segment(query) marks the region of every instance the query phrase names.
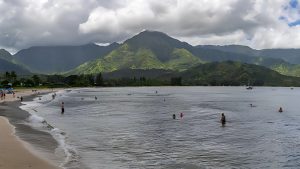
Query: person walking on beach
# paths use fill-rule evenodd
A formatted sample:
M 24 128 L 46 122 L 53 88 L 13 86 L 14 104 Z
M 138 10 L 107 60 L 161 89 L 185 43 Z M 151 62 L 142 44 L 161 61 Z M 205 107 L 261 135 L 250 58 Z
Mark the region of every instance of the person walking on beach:
M 226 122 L 226 118 L 223 112 L 221 115 L 221 120 L 219 121 L 223 124 L 221 125 L 224 126 Z
M 21 95 L 20 99 L 22 103 L 23 100 L 23 97 Z
M 64 114 L 64 102 L 62 102 L 61 107 L 61 114 Z

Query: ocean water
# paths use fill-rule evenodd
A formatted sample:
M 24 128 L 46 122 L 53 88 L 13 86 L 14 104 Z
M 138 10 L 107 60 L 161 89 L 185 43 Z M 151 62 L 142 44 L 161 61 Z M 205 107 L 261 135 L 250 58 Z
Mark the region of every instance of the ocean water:
M 256 87 L 252 90 L 247 90 L 243 87 L 126 87 L 122 88 L 92 88 L 72 89 L 59 92 L 54 100 L 51 99 L 51 93 L 32 102 L 28 102 L 22 107 L 33 115 L 27 120 L 28 124 L 37 129 L 50 132 L 60 145 L 55 151 L 55 155 L 59 157 L 61 166 L 67 169 L 169 169 L 244 168 L 299 168 L 300 164 L 300 88 L 286 88 Z M 221 113 L 225 114 L 227 122 L 223 128 L 219 122 Z M 65 104 L 65 114 L 61 115 L 60 108 L 62 100 Z M 283 113 L 278 112 L 279 107 L 283 108 Z M 171 119 L 173 114 L 177 116 L 176 120 Z M 183 118 L 179 117 L 180 112 L 184 114 Z

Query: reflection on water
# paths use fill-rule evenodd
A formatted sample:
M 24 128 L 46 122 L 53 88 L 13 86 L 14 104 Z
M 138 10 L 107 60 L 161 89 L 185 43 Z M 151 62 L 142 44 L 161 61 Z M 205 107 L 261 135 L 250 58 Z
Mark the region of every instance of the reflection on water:
M 250 91 L 242 87 L 145 87 L 143 88 L 117 88 L 79 89 L 71 91 L 40 108 L 41 115 L 51 124 L 67 133 L 69 143 L 77 149 L 83 163 L 91 169 L 139 169 L 143 168 L 152 169 L 181 169 L 218 168 L 298 168 L 300 164 L 300 115 L 298 98 L 300 97 L 300 89 L 296 88 L 292 91 L 288 88 L 256 88 Z M 65 102 L 66 115 L 60 116 L 59 105 L 61 101 Z M 222 111 L 226 116 L 227 122 L 224 128 L 219 122 Z M 278 107 L 283 107 L 284 113 L 277 113 Z M 171 119 L 174 113 L 178 116 L 176 120 Z M 181 112 L 185 113 L 182 120 L 179 116 Z M 250 104 L 256 106 L 251 108 Z M 97 101 L 93 98 L 97 96 Z

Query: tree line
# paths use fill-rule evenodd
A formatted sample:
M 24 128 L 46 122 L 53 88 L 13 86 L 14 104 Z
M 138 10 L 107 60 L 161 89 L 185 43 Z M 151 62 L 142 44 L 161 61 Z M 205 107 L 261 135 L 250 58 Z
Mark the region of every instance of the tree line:
M 10 84 L 14 87 L 81 87 L 104 86 L 108 86 L 106 87 L 115 86 L 152 86 L 175 85 L 181 85 L 181 77 L 176 77 L 168 79 L 158 79 L 142 77 L 122 78 L 108 78 L 104 79 L 101 73 L 93 75 L 71 75 L 67 76 L 59 75 L 26 75 L 28 76 L 21 75 L 17 75 L 15 71 L 7 72 L 0 74 L 0 84 L 2 87 Z

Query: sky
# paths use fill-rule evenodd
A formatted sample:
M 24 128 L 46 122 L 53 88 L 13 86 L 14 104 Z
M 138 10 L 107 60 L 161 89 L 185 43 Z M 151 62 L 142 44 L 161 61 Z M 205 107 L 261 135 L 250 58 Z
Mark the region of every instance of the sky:
M 131 37 L 144 30 L 149 30 L 160 31 L 182 41 L 185 41 L 193 45 L 203 45 L 207 44 L 220 45 L 236 44 L 249 46 L 256 49 L 271 48 L 300 48 L 300 5 L 297 0 L 0 0 L 0 47 L 8 50 L 12 52 L 33 46 L 58 45 L 79 45 L 89 43 L 105 44 L 115 42 L 121 42 Z

